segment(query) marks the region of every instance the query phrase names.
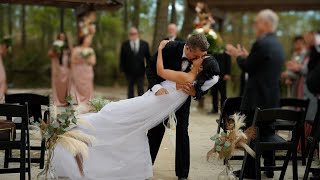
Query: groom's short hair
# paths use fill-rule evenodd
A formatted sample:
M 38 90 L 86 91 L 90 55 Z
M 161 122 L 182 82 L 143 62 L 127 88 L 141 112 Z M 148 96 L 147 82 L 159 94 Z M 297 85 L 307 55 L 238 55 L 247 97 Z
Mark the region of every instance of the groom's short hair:
M 202 51 L 207 51 L 210 45 L 207 40 L 207 39 L 204 34 L 195 34 L 193 35 L 192 35 L 187 39 L 186 44 L 191 50 L 194 50 L 198 48 Z

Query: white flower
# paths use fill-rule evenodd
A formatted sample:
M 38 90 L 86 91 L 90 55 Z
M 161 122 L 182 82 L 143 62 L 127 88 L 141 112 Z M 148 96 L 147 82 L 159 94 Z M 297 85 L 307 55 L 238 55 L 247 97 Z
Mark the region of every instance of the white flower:
M 57 41 L 54 41 L 53 46 L 60 48 L 62 48 L 64 45 L 64 41 L 59 40 L 55 40 Z
M 204 33 L 204 29 L 203 28 L 199 28 L 195 30 L 197 31 L 195 32 L 200 33 Z
M 80 54 L 83 58 L 87 59 L 89 57 L 94 53 L 92 49 L 90 48 L 85 48 L 81 50 Z
M 211 29 L 208 34 L 214 38 L 215 40 L 217 38 L 217 34 Z

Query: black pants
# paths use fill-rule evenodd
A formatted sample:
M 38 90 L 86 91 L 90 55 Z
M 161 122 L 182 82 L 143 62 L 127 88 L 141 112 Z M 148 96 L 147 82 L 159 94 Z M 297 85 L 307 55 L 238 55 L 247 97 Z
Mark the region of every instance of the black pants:
M 176 176 L 183 178 L 187 178 L 189 173 L 190 163 L 190 148 L 188 132 L 189 118 L 191 98 L 189 97 L 185 103 L 178 111 L 176 111 L 177 122 L 176 133 L 176 147 L 175 162 L 175 166 Z M 152 163 L 154 163 L 160 147 L 161 143 L 165 130 L 164 126 L 161 124 L 157 126 L 150 130 L 149 129 L 148 135 L 150 150 L 151 157 L 152 159 Z
M 216 85 L 211 88 L 212 102 L 212 112 L 218 112 L 219 108 L 218 99 L 218 91 L 220 94 L 220 106 L 221 108 L 224 102 L 227 98 L 226 89 L 226 81 L 222 79 L 219 79 L 218 83 Z
M 138 96 L 139 96 L 143 95 L 144 91 L 144 75 L 139 76 L 133 75 L 126 75 L 126 76 L 128 83 L 128 98 L 133 98 L 134 96 L 134 85 L 137 84 Z
M 275 151 L 265 151 L 261 154 L 264 159 L 264 166 L 275 166 Z M 255 176 L 255 159 L 249 155 L 248 154 L 247 159 L 245 166 L 245 174 L 251 175 Z M 270 124 L 263 124 L 262 128 L 259 129 L 260 133 L 260 137 L 266 137 L 271 136 L 275 134 L 275 130 L 273 126 Z M 246 126 L 249 127 L 251 126 L 253 121 L 254 115 L 254 111 L 243 111 L 243 113 L 247 116 L 246 121 Z M 254 149 L 254 145 L 255 144 L 251 143 L 250 146 L 253 150 Z

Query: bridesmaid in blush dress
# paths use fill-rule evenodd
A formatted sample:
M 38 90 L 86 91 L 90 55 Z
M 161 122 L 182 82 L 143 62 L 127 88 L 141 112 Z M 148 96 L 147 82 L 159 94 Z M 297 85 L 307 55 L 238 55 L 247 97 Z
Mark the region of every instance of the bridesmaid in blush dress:
M 4 103 L 5 101 L 5 94 L 7 89 L 6 78 L 6 74 L 5 69 L 4 67 L 2 58 L 6 55 L 8 50 L 8 46 L 4 44 L 0 44 L 0 103 Z
M 49 51 L 49 56 L 51 60 L 52 69 L 51 73 L 52 83 L 51 81 L 52 87 L 54 105 L 59 106 L 63 106 L 67 105 L 67 103 L 66 98 L 68 94 L 70 74 L 69 68 L 70 64 L 69 59 L 70 61 L 70 48 L 68 42 L 67 36 L 64 32 L 60 32 L 57 37 L 57 40 L 55 41 L 53 46 L 58 46 L 55 44 L 59 42 L 63 43 L 61 50 L 57 47 L 52 47 Z
M 85 106 L 86 107 L 89 101 L 93 98 L 94 94 L 94 74 L 93 67 L 96 63 L 96 58 L 94 50 L 91 48 L 92 36 L 88 35 L 81 38 L 80 41 L 80 45 L 74 48 L 72 52 L 71 59 L 71 85 L 70 94 L 76 102 L 76 104 Z

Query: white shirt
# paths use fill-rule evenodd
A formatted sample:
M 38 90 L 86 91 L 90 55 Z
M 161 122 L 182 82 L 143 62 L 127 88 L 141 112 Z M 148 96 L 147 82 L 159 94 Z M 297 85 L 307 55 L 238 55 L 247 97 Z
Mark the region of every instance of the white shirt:
M 207 91 L 209 89 L 218 82 L 219 78 L 219 76 L 213 76 L 213 78 L 209 80 L 205 81 L 205 82 L 201 88 L 202 91 Z M 154 85 L 151 89 L 154 94 L 156 94 L 157 91 L 163 88 L 160 84 L 155 84 L 157 85 Z M 189 63 L 186 59 L 184 62 L 183 60 L 181 67 L 182 67 L 181 70 L 184 71 L 185 71 L 189 64 Z M 185 52 L 185 48 L 184 46 L 183 54 L 181 58 L 186 58 Z
M 134 40 L 130 40 L 130 46 L 132 50 L 132 51 L 136 53 L 139 52 L 140 40 L 138 39 Z

